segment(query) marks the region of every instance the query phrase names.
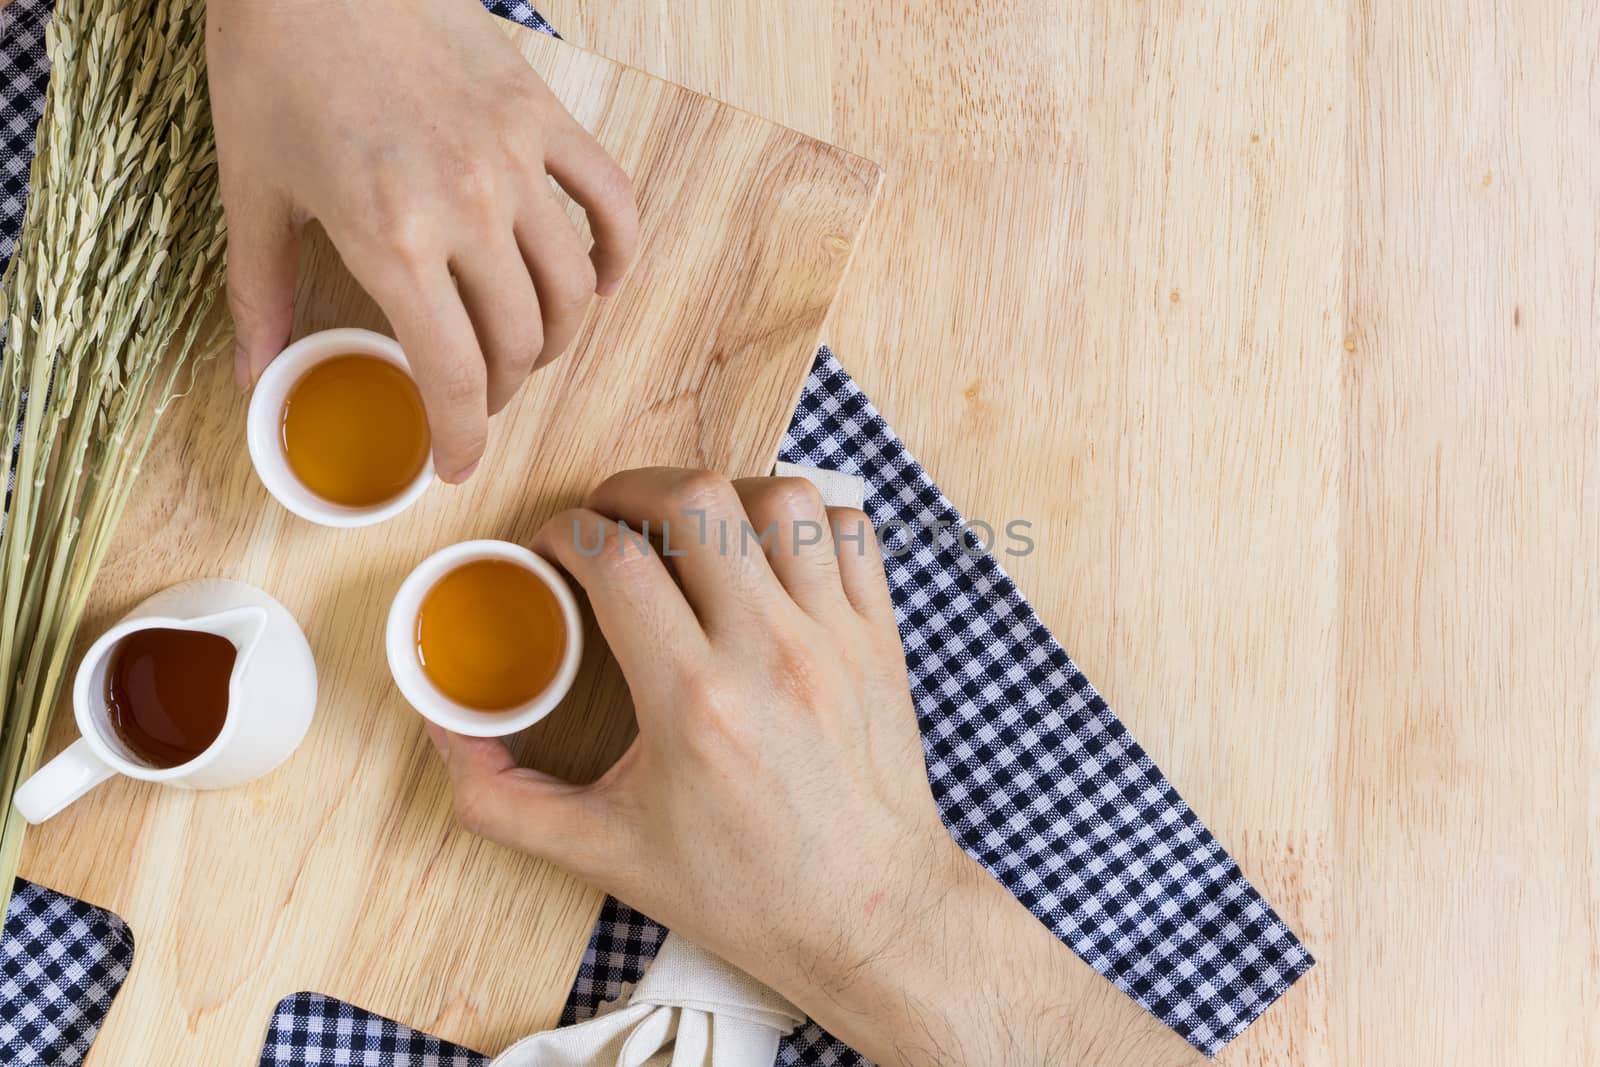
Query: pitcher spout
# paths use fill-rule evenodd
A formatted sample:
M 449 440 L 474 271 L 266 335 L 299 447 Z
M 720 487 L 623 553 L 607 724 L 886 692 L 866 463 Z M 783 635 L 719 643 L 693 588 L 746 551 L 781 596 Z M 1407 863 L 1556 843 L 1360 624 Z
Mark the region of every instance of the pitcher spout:
M 255 605 L 245 605 L 184 621 L 185 628 L 213 633 L 230 641 L 236 647 L 235 674 L 245 665 L 267 628 L 269 616 L 265 608 Z

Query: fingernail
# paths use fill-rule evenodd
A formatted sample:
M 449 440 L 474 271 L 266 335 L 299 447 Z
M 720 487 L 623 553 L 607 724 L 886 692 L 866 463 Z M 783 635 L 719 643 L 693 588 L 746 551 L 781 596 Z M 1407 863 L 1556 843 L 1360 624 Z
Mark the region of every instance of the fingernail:
M 444 479 L 449 484 L 460 484 L 468 480 L 478 467 L 480 461 L 474 461 L 466 467 L 455 474 Z
M 242 391 L 248 391 L 251 385 L 249 367 L 249 359 L 248 354 L 242 345 L 236 345 L 234 356 L 234 366 L 237 387 Z
M 432 745 L 441 756 L 445 755 L 446 736 L 443 728 L 430 721 L 425 723 L 425 731 Z

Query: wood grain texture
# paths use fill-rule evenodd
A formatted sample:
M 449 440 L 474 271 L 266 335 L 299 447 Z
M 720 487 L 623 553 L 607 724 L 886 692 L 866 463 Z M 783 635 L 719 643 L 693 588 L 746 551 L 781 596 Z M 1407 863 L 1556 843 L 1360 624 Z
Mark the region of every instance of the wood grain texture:
M 470 1047 L 492 1051 L 557 1019 L 601 899 L 561 872 L 453 829 L 440 762 L 386 673 L 381 624 L 398 583 L 425 554 L 454 541 L 487 536 L 525 542 L 550 513 L 576 502 L 601 477 L 623 467 L 675 461 L 755 475 L 769 466 L 880 180 L 876 166 L 765 120 L 526 31 L 515 39 L 562 99 L 634 175 L 644 229 L 640 256 L 620 295 L 596 305 L 572 352 L 536 376 L 494 425 L 481 472 L 464 488 L 436 485 L 416 508 L 390 523 L 360 531 L 325 530 L 297 520 L 271 501 L 252 475 L 244 443 L 244 400 L 229 384 L 230 366 L 210 365 L 166 425 L 93 598 L 86 640 L 147 594 L 185 578 L 214 574 L 247 580 L 275 594 L 301 620 L 317 656 L 322 686 L 317 719 L 303 747 L 285 768 L 244 789 L 197 795 L 115 780 L 28 837 L 24 876 L 110 908 L 128 919 L 137 941 L 134 968 L 89 1059 L 91 1064 L 253 1065 L 277 999 L 301 989 L 328 993 Z M 584 669 L 564 707 L 521 740 L 524 758 L 548 771 L 589 778 L 616 758 L 634 730 L 624 685 L 593 631 Z M 321 239 L 309 247 L 298 300 L 297 333 L 334 325 L 385 325 Z M 70 714 L 61 715 L 51 752 L 71 737 Z
M 1158 762 L 1317 955 L 1320 965 L 1219 1059 L 1225 1065 L 1600 1063 L 1600 446 L 1600 8 L 1585 2 L 1319 0 L 1288 5 L 953 0 L 871 4 L 790 0 L 756 6 L 551 0 L 542 9 L 569 38 L 875 158 L 887 168 L 883 199 L 826 331 L 841 359 L 968 516 L 1034 520 L 1041 551 L 1009 566 L 1044 618 Z M 1115 994 L 1085 1008 L 1079 1063 L 1198 1062 L 1199 1056 L 1153 1040 L 1159 1026 Z

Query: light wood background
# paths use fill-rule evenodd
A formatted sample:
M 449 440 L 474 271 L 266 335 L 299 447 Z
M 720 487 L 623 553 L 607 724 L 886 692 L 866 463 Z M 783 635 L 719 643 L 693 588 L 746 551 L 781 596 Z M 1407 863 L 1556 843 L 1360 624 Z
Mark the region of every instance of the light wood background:
M 92 600 L 84 642 L 148 594 L 189 577 L 222 576 L 247 580 L 276 595 L 303 625 L 319 662 L 319 713 L 303 746 L 282 769 L 242 789 L 196 794 L 114 779 L 26 837 L 23 876 L 111 909 L 129 921 L 136 944 L 133 968 L 88 1056 L 91 1067 L 243 1067 L 257 1063 L 272 1010 L 282 996 L 305 989 L 332 995 L 474 1049 L 495 1051 L 558 1020 L 602 898 L 564 873 L 455 829 L 442 765 L 387 673 L 382 626 L 397 585 L 426 554 L 456 541 L 488 536 L 526 543 L 546 518 L 615 470 L 661 461 L 764 474 L 774 455 L 880 181 L 875 165 L 762 119 L 526 30 L 517 39 L 560 98 L 633 175 L 641 209 L 641 253 L 620 293 L 596 305 L 570 353 L 534 378 L 494 424 L 481 472 L 462 488 L 437 485 L 408 513 L 364 531 L 322 529 L 296 519 L 269 499 L 251 470 L 244 442 L 245 405 L 224 359 L 204 367 L 192 394 L 168 416 Z M 624 683 L 592 626 L 583 668 L 563 707 L 521 739 L 524 760 L 584 781 L 615 761 L 635 729 Z M 310 245 L 297 302 L 297 334 L 334 325 L 387 326 L 321 239 Z M 58 752 L 76 732 L 64 708 L 47 750 Z
M 1218 1060 L 1225 1065 L 1600 1064 L 1600 198 L 1600 8 L 1591 1 L 1373 0 L 1205 5 L 1164 0 L 875 0 L 629 0 L 620 4 L 551 0 L 540 7 L 570 39 L 857 151 L 886 165 L 885 191 L 827 332 L 841 359 L 968 516 L 1032 518 L 1041 551 L 1009 567 L 1066 647 L 1320 960 L 1320 965 Z M 1190 1062 L 1113 993 L 1086 1024 L 1087 1063 Z
M 1219 1058 L 1221 1064 L 1582 1064 L 1600 1061 L 1600 587 L 1600 320 L 1595 249 L 1600 243 L 1600 17 L 1588 0 L 1195 4 L 1157 2 L 713 0 L 546 1 L 541 7 L 568 38 L 886 163 L 885 191 L 827 332 L 842 360 L 968 515 L 1030 517 L 1042 532 L 1040 553 L 1010 566 L 1048 623 L 1187 797 L 1317 954 L 1320 966 Z M 1084 1022 L 1107 1063 L 1190 1062 L 1114 993 Z

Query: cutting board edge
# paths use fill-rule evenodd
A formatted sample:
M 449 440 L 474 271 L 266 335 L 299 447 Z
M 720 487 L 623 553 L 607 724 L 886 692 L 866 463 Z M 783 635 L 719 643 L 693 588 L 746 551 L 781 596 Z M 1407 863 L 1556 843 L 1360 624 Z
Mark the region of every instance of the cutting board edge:
M 540 47 L 566 48 L 585 53 L 615 64 L 649 81 L 663 84 L 712 102 L 721 107 L 750 116 L 770 126 L 780 129 L 824 148 L 831 154 L 871 176 L 868 216 L 877 200 L 886 171 L 884 165 L 868 157 L 796 128 L 784 122 L 694 88 L 677 83 L 563 38 L 527 29 L 507 20 L 502 20 L 501 31 L 508 37 L 526 37 L 525 43 Z

